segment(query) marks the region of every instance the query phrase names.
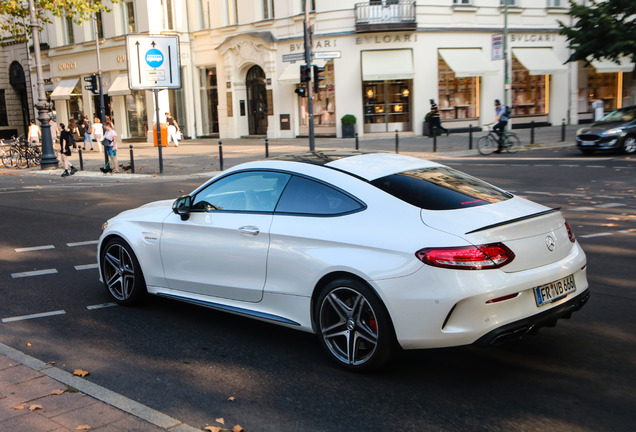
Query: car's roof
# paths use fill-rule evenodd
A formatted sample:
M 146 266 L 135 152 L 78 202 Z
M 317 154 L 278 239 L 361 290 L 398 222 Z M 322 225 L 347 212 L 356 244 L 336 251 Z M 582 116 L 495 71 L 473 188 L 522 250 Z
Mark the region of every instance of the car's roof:
M 336 151 L 314 152 L 296 153 L 278 156 L 267 160 L 277 160 L 298 162 L 324 166 L 354 175 L 370 181 L 379 178 L 389 175 L 411 170 L 442 166 L 433 162 L 409 156 L 391 153 L 371 152 L 352 150 L 350 151 Z

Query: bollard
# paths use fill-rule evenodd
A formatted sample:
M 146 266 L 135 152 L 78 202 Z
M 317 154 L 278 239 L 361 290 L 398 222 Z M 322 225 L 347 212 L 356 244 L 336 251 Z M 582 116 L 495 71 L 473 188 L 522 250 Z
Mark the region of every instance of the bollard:
M 565 141 L 565 137 L 566 127 L 565 119 L 562 120 L 561 135 L 561 142 L 563 142 Z
M 133 152 L 133 145 L 129 145 L 130 151 L 130 167 L 131 173 L 135 173 L 134 157 Z
M 219 159 L 220 171 L 224 171 L 223 158 L 222 141 L 220 140 L 218 141 L 219 147 Z
M 265 158 L 269 158 L 269 149 L 268 138 L 265 138 Z
M 82 171 L 84 170 L 83 157 L 82 152 L 82 148 L 80 147 L 78 147 L 79 162 L 80 166 L 80 171 Z
M 398 130 L 395 130 L 395 152 L 396 154 L 399 153 L 399 141 Z
M 473 135 L 472 124 L 469 124 L 469 150 L 472 150 L 473 148 Z
M 359 150 L 359 143 L 358 134 L 356 131 L 355 136 L 355 150 Z
M 437 152 L 437 134 L 438 134 L 437 130 L 437 126 L 433 126 L 432 130 L 433 134 L 433 152 Z
M 530 144 L 534 144 L 535 140 L 535 129 L 534 121 L 531 121 L 530 136 Z

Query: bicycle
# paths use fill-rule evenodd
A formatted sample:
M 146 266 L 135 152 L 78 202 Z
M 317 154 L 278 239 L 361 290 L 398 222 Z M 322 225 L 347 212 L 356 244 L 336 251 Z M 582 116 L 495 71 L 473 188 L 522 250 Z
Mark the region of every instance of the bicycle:
M 488 124 L 488 134 L 479 138 L 477 142 L 477 147 L 480 154 L 485 155 L 489 155 L 499 148 L 499 137 L 496 132 L 492 128 L 492 124 Z M 516 153 L 520 147 L 520 141 L 517 135 L 513 132 L 503 131 L 502 140 L 503 138 L 502 151 L 506 151 L 509 153 Z
M 2 162 L 5 167 L 10 168 L 18 167 L 18 168 L 23 169 L 39 165 L 41 158 L 41 153 L 40 146 L 35 146 L 28 143 L 21 137 L 13 137 L 13 142 L 10 144 L 8 149 L 5 148 L 2 152 Z M 6 147 L 7 143 L 1 143 Z

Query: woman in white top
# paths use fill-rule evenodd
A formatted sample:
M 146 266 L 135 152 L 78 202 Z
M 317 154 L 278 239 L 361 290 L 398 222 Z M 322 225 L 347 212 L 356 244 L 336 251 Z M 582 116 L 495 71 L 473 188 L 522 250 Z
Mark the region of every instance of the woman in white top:
M 41 135 L 41 131 L 39 126 L 37 125 L 36 124 L 34 120 L 31 120 L 30 125 L 28 128 L 28 132 L 27 141 L 30 143 L 39 144 Z
M 95 118 L 93 124 L 92 123 L 91 133 L 93 137 L 93 139 L 97 142 L 100 153 L 100 154 L 103 153 L 102 143 L 103 135 L 104 135 L 103 126 L 99 118 Z

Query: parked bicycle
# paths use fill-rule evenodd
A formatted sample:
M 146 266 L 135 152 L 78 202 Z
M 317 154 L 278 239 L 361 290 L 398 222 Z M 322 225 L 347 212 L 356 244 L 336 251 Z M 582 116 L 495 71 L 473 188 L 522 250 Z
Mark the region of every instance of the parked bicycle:
M 489 155 L 499 148 L 499 143 L 498 145 L 499 138 L 498 134 L 492 129 L 492 124 L 488 124 L 488 134 L 479 138 L 477 142 L 477 147 L 480 154 L 485 155 Z M 520 141 L 517 135 L 513 132 L 503 131 L 503 136 L 502 151 L 506 151 L 510 153 L 516 153 L 520 147 Z
M 2 163 L 5 167 L 10 168 L 17 167 L 21 169 L 39 165 L 41 158 L 41 150 L 40 146 L 33 146 L 20 137 L 13 137 L 12 141 L 7 148 L 7 143 L 3 142 L 3 150 L 1 154 Z

